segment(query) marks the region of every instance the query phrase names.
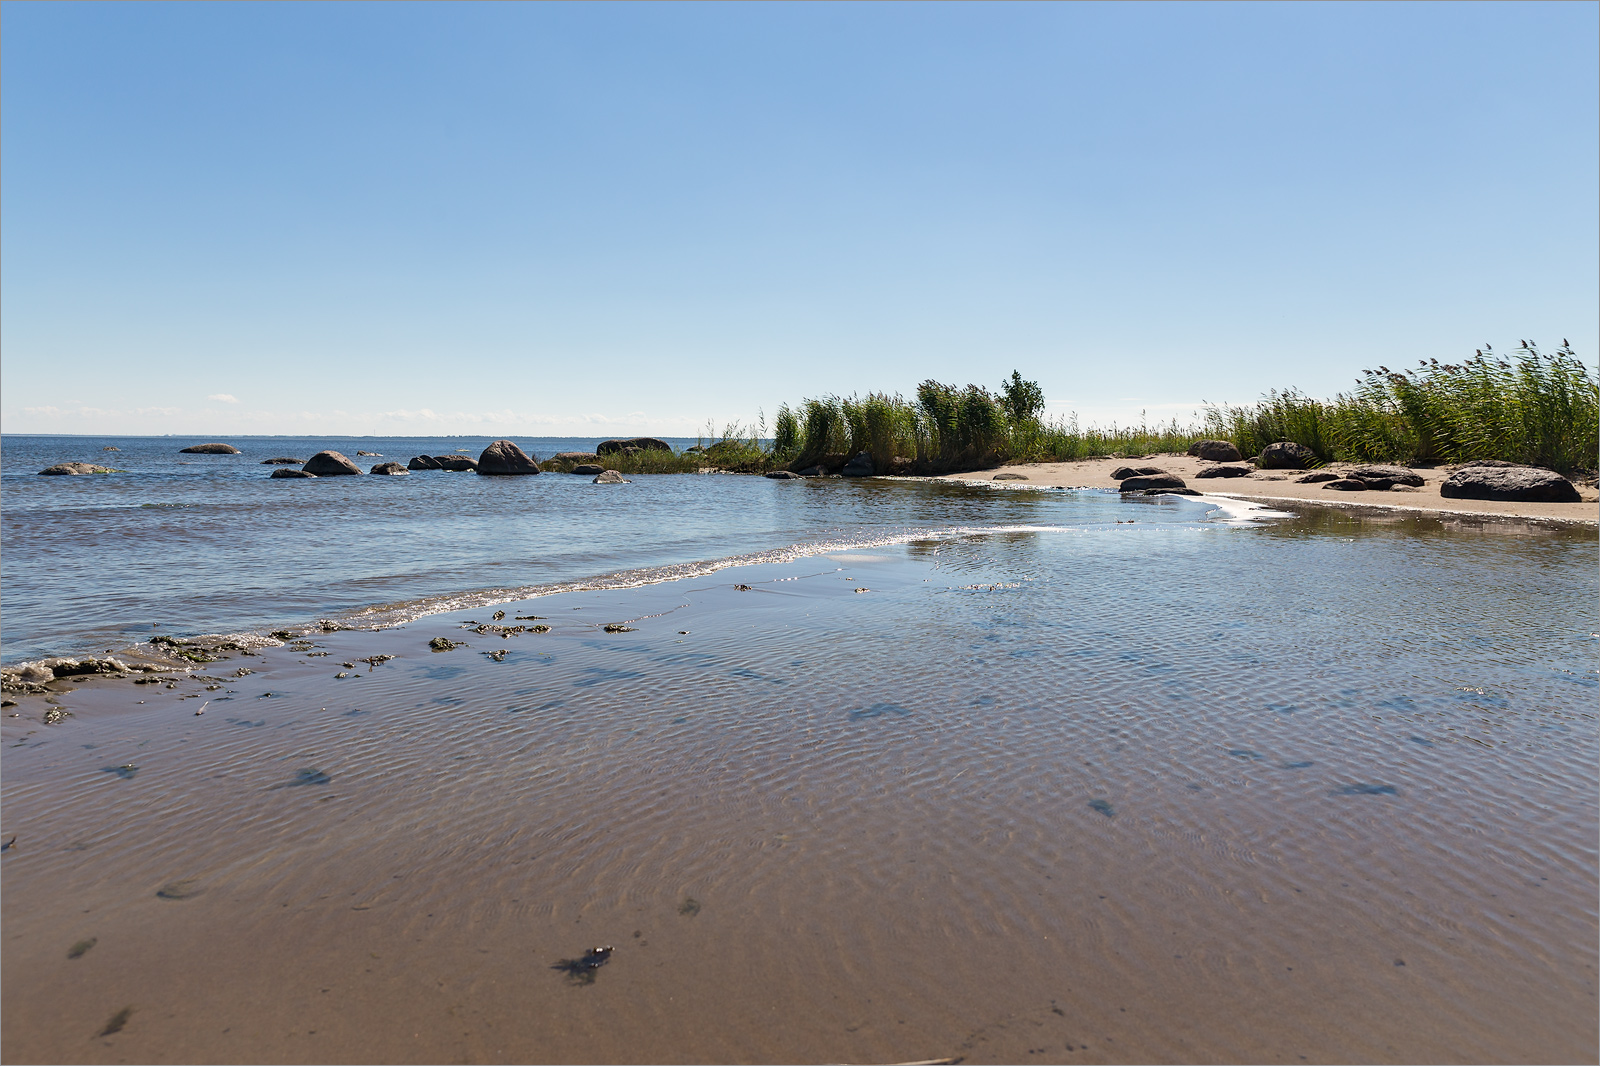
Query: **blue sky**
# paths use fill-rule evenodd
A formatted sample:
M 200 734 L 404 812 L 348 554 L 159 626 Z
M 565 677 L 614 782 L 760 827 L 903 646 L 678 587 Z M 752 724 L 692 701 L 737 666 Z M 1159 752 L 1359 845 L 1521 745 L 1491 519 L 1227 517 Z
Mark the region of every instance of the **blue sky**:
M 1250 401 L 1270 387 L 1336 393 L 1367 367 L 1568 338 L 1593 365 L 1598 341 L 1597 4 L 830 4 L 826 5 L 36 4 L 0 6 L 0 175 L 0 422 L 7 432 L 686 434 L 814 394 L 912 390 L 922 378 L 995 385 L 1014 368 L 1042 383 L 1053 413 L 1098 422 L 1187 418 L 1204 401 Z

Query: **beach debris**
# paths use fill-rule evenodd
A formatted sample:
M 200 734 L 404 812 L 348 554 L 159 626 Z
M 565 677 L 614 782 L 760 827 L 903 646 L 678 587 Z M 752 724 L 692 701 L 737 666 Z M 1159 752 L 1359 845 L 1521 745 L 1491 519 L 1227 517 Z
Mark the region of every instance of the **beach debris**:
M 43 719 L 45 724 L 50 725 L 57 724 L 66 718 L 72 716 L 72 712 L 64 708 L 56 706 L 53 706 L 46 709 Z
M 753 591 L 753 587 L 745 584 L 737 584 L 732 587 L 739 591 Z
M 1393 796 L 1398 795 L 1398 791 L 1394 786 L 1359 783 L 1341 787 L 1333 791 L 1331 795 L 1386 795 Z
M 866 593 L 871 591 L 871 589 L 866 587 L 856 587 L 853 591 L 858 594 L 862 593 Z
M 550 968 L 565 972 L 573 983 L 588 985 L 594 982 L 597 970 L 608 962 L 613 950 L 611 946 L 591 948 L 586 954 L 574 959 L 561 959 Z
M 291 780 L 271 787 L 272 789 L 313 785 L 328 785 L 332 779 L 330 775 L 315 767 L 308 767 L 298 770 Z
M 678 912 L 681 916 L 690 917 L 697 916 L 703 906 L 692 896 L 684 899 L 678 906 Z
M 392 660 L 395 656 L 384 654 L 380 654 L 358 659 L 357 661 L 369 664 L 369 670 L 385 662 Z
M 334 679 L 343 679 L 351 676 L 349 672 L 345 671 L 340 671 L 334 675 Z
M 494 613 L 492 617 L 493 621 L 499 621 L 505 619 L 505 613 L 502 609 Z
M 326 619 L 322 619 L 317 622 L 320 630 L 325 633 L 329 633 L 343 631 L 349 628 L 331 620 Z
M 432 651 L 437 652 L 444 652 L 460 647 L 466 646 L 465 642 L 461 642 L 453 641 L 447 638 L 439 637 L 429 640 L 429 646 Z
M 622 633 L 635 631 L 635 628 L 622 623 L 612 623 L 604 625 L 603 630 L 608 633 Z
M 195 716 L 200 716 L 204 714 L 206 706 L 208 706 L 210 701 L 206 701 L 201 707 L 193 712 Z
M 97 1035 L 99 1037 L 109 1036 L 123 1030 L 135 1009 L 130 1005 L 124 1007 L 113 1015 Z
M 11 850 L 17 846 L 18 835 L 13 835 L 0 846 L 0 852 Z
M 543 634 L 551 631 L 551 627 L 543 624 L 538 624 L 528 628 L 529 631 L 536 634 Z
M 255 672 L 248 667 L 240 667 L 233 673 L 232 677 L 241 678 L 247 676 Z
M 69 949 L 66 957 L 69 959 L 79 959 L 97 944 L 97 938 L 92 937 L 75 942 Z
M 484 655 L 496 662 L 502 662 L 508 653 L 508 649 L 499 649 L 494 651 L 483 652 Z
M 521 621 L 533 621 L 542 619 L 546 616 L 528 615 L 526 616 L 515 616 L 515 619 Z
M 279 640 L 286 642 L 296 639 L 296 634 L 286 630 L 272 631 L 269 635 Z
M 1116 812 L 1113 806 L 1110 802 L 1103 799 L 1095 799 L 1088 802 L 1088 806 L 1092 809 L 1108 818 L 1114 817 Z
M 123 779 L 132 779 L 137 773 L 139 769 L 138 764 L 129 763 L 116 766 L 108 766 L 102 768 L 102 772 L 115 775 Z
M 156 891 L 157 898 L 172 900 L 182 900 L 192 898 L 202 893 L 204 889 L 197 878 L 188 878 L 169 882 Z

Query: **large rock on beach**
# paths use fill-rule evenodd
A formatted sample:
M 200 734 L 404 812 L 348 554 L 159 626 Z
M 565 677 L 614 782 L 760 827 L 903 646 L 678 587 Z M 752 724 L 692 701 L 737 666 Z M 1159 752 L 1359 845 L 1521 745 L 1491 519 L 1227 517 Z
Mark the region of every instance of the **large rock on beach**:
M 1127 466 L 1122 466 L 1113 470 L 1110 475 L 1112 479 L 1120 481 L 1131 477 L 1162 475 L 1169 473 L 1163 468 L 1152 466 L 1133 467 Z
M 1441 495 L 1446 498 L 1524 502 L 1581 502 L 1582 498 L 1575 486 L 1565 477 L 1544 468 L 1520 466 L 1469 465 L 1453 472 L 1441 485 Z
M 213 442 L 186 447 L 180 450 L 180 454 L 240 454 L 239 449 L 225 443 Z
M 1233 443 L 1222 440 L 1201 440 L 1193 443 L 1189 448 L 1187 454 L 1210 462 L 1218 463 L 1239 462 L 1242 457 L 1240 451 Z
M 1183 478 L 1168 474 L 1137 476 L 1123 480 L 1118 491 L 1125 492 L 1146 491 L 1150 490 L 1167 491 L 1187 488 Z
M 875 466 L 871 454 L 863 450 L 854 456 L 842 467 L 841 474 L 846 477 L 860 477 L 873 476 L 875 472 Z
M 597 476 L 593 478 L 592 484 L 626 484 L 631 483 L 621 475 L 621 473 L 615 470 L 605 470 Z
M 302 469 L 280 468 L 274 470 L 270 476 L 273 479 L 308 478 L 314 478 L 318 476 Z
M 1326 482 L 1323 486 L 1324 490 L 1347 491 L 1364 491 L 1369 488 L 1369 484 L 1363 480 L 1351 478 L 1336 478 Z
M 1425 484 L 1425 478 L 1408 468 L 1390 465 L 1369 464 L 1349 467 L 1340 472 L 1346 478 L 1352 478 L 1370 482 L 1386 481 L 1391 485 L 1398 484 L 1419 487 Z
M 1030 479 L 1025 475 L 1012 472 L 1003 472 L 993 476 L 991 480 L 998 481 L 1008 481 L 1012 480 L 1023 481 L 1027 481 Z
M 363 472 L 355 463 L 338 451 L 326 450 L 313 455 L 304 465 L 304 471 L 319 476 L 359 475 Z
M 497 440 L 485 448 L 478 459 L 476 472 L 481 475 L 507 476 L 522 475 L 538 475 L 540 471 L 537 459 L 523 451 L 517 444 L 508 440 Z
M 373 475 L 395 476 L 400 475 L 408 475 L 409 471 L 406 467 L 394 461 L 373 465 L 368 472 Z
M 262 465 L 301 465 L 304 461 L 296 458 L 288 457 L 275 457 L 260 461 Z
M 111 468 L 80 462 L 64 462 L 49 467 L 39 472 L 40 475 L 47 476 L 79 475 L 108 473 L 112 472 Z
M 440 462 L 433 457 L 425 455 L 411 457 L 407 465 L 409 470 L 438 470 L 442 469 Z
M 1315 454 L 1310 449 L 1292 441 L 1280 441 L 1266 446 L 1262 451 L 1259 464 L 1266 469 L 1308 469 L 1317 461 Z
M 1338 480 L 1340 475 L 1330 471 L 1318 470 L 1295 479 L 1295 483 L 1304 484 L 1311 484 Z
M 625 453 L 628 448 L 647 450 L 671 451 L 670 445 L 660 439 L 648 437 L 639 437 L 625 440 L 608 440 L 599 443 L 596 448 L 596 453 L 601 456 L 620 452 Z
M 1250 468 L 1241 466 L 1221 465 L 1216 465 L 1203 468 L 1193 475 L 1198 479 L 1223 478 L 1234 478 L 1248 476 L 1253 472 Z

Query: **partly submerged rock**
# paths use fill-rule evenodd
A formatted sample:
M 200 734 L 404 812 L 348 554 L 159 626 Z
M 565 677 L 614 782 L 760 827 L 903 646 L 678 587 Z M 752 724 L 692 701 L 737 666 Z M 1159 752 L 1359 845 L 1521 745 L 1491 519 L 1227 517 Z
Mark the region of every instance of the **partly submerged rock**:
M 1250 468 L 1241 466 L 1221 465 L 1216 465 L 1200 469 L 1194 476 L 1198 479 L 1221 478 L 1234 478 L 1248 476 L 1253 472 Z
M 607 469 L 593 479 L 592 484 L 626 484 L 630 482 L 622 476 L 620 472 Z
M 465 472 L 477 470 L 477 461 L 471 458 L 462 456 L 435 456 L 434 459 L 439 463 L 442 470 L 456 472 Z
M 356 464 L 338 451 L 326 450 L 313 455 L 304 465 L 303 471 L 319 476 L 360 475 L 362 472 Z
M 263 460 L 260 465 L 300 465 L 305 461 L 290 457 L 275 457 Z
M 411 458 L 407 465 L 409 470 L 437 470 L 442 469 L 440 462 L 433 457 L 426 455 L 420 455 Z
M 381 453 L 371 452 L 372 451 L 357 450 L 357 456 L 374 457 L 381 457 Z
M 538 475 L 540 471 L 537 459 L 525 452 L 514 442 L 502 439 L 493 442 L 485 448 L 478 459 L 476 472 L 481 475 L 509 476 L 518 475 Z
M 1168 491 L 1186 488 L 1184 480 L 1176 476 L 1168 474 L 1137 476 L 1122 480 L 1118 491 L 1129 492 L 1149 490 Z
M 1233 443 L 1222 440 L 1201 440 L 1193 443 L 1189 448 L 1187 454 L 1206 461 L 1218 463 L 1237 462 L 1242 458 L 1239 450 Z
M 393 476 L 410 474 L 408 469 L 398 462 L 392 461 L 372 466 L 369 473 L 373 475 L 380 475 Z
M 43 476 L 82 475 L 109 473 L 113 472 L 111 468 L 80 462 L 65 462 L 54 465 L 39 472 Z
M 764 474 L 765 478 L 778 480 L 805 480 L 802 475 L 786 470 L 773 470 Z
M 1527 502 L 1581 502 L 1582 498 L 1575 486 L 1567 479 L 1551 470 L 1525 466 L 1485 465 L 1468 465 L 1452 473 L 1441 485 L 1441 495 L 1446 498 Z
M 1259 462 L 1264 469 L 1307 469 L 1317 462 L 1315 453 L 1302 445 L 1289 441 L 1281 441 L 1267 445 L 1262 451 Z
M 302 469 L 279 468 L 274 470 L 270 476 L 273 479 L 308 478 L 315 478 L 317 475 Z
M 601 474 L 605 472 L 605 468 L 599 464 L 589 463 L 584 463 L 576 466 L 572 469 L 572 474 L 592 476 Z
M 874 462 L 869 452 L 861 451 L 848 460 L 840 471 L 842 476 L 849 477 L 860 477 L 873 476 L 876 472 Z
M 239 449 L 225 443 L 213 442 L 186 447 L 180 450 L 180 454 L 240 454 Z

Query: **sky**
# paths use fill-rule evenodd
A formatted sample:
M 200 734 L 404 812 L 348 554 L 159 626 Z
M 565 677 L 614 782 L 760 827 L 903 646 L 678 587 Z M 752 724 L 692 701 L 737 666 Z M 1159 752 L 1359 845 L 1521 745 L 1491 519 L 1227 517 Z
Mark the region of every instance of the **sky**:
M 1597 357 L 1600 159 L 1597 3 L 1005 4 L 59 4 L 8 1 L 0 15 L 0 429 L 29 433 L 687 435 L 761 418 L 811 395 L 912 391 L 924 379 L 995 386 L 1014 369 L 1043 386 L 1049 416 L 1102 425 L 1191 419 L 1203 403 L 1246 403 L 1284 387 L 1323 397 L 1351 387 L 1364 368 L 1568 339 L 1591 366 Z

